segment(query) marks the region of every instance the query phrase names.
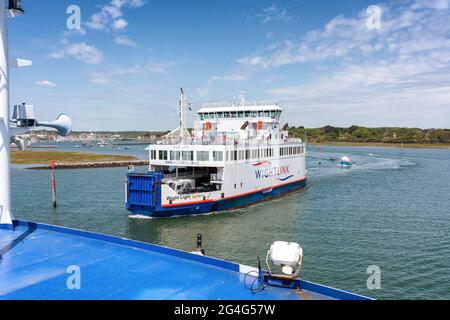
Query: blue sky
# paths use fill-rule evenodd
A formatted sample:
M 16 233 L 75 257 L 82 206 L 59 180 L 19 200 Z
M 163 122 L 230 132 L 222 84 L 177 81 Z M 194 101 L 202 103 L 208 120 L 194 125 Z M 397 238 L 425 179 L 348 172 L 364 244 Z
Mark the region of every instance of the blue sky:
M 187 0 L 183 1 L 129 0 L 68 1 L 64 0 L 23 0 L 26 16 L 9 21 L 11 56 L 33 60 L 33 67 L 11 71 L 11 103 L 27 102 L 34 105 L 40 119 L 53 119 L 62 111 L 72 116 L 75 130 L 155 130 L 170 129 L 177 126 L 177 102 L 180 86 L 184 87 L 189 100 L 196 110 L 202 102 L 234 100 L 243 92 L 248 100 L 276 99 L 285 109 L 285 118 L 291 125 L 313 127 L 326 125 L 347 126 L 354 124 L 371 126 L 450 127 L 450 0 L 407 0 L 380 2 L 360 0 L 317 0 L 265 1 Z M 66 21 L 69 16 L 65 11 L 69 5 L 78 5 L 81 10 L 81 30 L 67 30 Z M 377 5 L 381 10 L 381 29 L 369 29 L 367 7 Z M 191 122 L 196 114 L 190 113 L 188 117 Z

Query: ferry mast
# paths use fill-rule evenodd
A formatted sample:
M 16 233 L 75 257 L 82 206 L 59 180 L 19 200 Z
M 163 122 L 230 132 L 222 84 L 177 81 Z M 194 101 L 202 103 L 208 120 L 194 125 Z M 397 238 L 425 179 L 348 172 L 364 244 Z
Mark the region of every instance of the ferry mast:
M 16 17 L 24 13 L 19 4 L 17 7 L 17 1 L 9 1 L 8 7 L 5 0 L 0 0 L 0 88 L 0 226 L 12 227 L 14 217 L 11 208 L 11 189 L 10 154 L 10 138 L 9 90 L 9 63 L 8 36 L 7 19 Z
M 24 104 L 15 107 L 14 111 L 13 120 L 10 120 L 9 103 L 9 68 L 30 66 L 32 62 L 27 60 L 19 59 L 10 59 L 8 48 L 8 39 L 7 18 L 14 18 L 23 14 L 20 0 L 8 0 L 8 7 L 5 0 L 0 0 L 0 228 L 13 229 L 14 218 L 11 207 L 11 178 L 10 155 L 10 146 L 11 142 L 15 143 L 23 151 L 24 145 L 17 136 L 27 133 L 36 126 L 47 127 L 56 129 L 60 135 L 65 136 L 69 135 L 71 131 L 72 123 L 71 119 L 65 114 L 60 114 L 56 121 L 48 122 L 38 122 L 34 116 L 33 106 Z
M 184 132 L 185 128 L 184 111 L 184 92 L 182 87 L 181 90 L 181 94 L 179 102 L 179 120 L 180 138 L 180 144 L 183 144 L 184 142 Z

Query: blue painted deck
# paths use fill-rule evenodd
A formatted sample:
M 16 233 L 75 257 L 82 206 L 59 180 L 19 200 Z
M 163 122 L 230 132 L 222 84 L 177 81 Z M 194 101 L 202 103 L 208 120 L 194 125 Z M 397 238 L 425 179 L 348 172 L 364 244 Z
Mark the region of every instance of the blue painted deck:
M 219 299 L 236 300 L 240 299 L 277 300 L 342 298 L 347 299 L 358 299 L 363 297 L 352 295 L 346 292 L 302 281 L 303 293 L 283 288 L 271 287 L 255 295 L 244 285 L 244 275 L 240 273 L 238 264 L 206 257 L 202 257 L 167 248 L 129 240 L 66 228 L 24 222 L 20 222 L 14 231 L 0 228 L 0 299 L 183 299 L 207 299 L 215 300 Z M 70 274 L 66 273 L 67 266 L 78 265 L 81 271 L 81 290 L 69 290 L 65 284 Z

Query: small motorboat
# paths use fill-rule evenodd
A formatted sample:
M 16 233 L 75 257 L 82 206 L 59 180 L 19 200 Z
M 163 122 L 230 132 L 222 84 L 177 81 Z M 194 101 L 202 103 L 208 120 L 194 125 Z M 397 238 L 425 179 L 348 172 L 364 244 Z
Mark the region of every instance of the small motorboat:
M 350 168 L 354 165 L 353 161 L 350 156 L 343 156 L 339 164 L 341 168 Z
M 332 156 L 327 159 L 330 161 L 336 162 L 335 161 L 338 159 L 336 157 Z

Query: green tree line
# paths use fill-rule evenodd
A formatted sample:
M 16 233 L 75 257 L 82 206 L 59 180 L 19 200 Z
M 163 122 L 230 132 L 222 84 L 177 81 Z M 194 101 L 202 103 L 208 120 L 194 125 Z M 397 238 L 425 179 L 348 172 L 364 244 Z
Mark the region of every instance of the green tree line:
M 326 126 L 321 128 L 315 128 L 293 127 L 289 129 L 290 135 L 299 138 L 304 138 L 306 133 L 307 140 L 314 143 L 335 142 L 350 142 L 361 143 L 365 142 L 382 143 L 409 143 L 432 144 L 450 144 L 450 129 L 429 129 L 411 128 L 389 127 L 372 128 L 359 126 L 352 126 L 348 128 L 343 128 L 330 126 Z

